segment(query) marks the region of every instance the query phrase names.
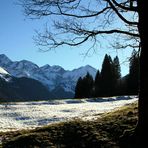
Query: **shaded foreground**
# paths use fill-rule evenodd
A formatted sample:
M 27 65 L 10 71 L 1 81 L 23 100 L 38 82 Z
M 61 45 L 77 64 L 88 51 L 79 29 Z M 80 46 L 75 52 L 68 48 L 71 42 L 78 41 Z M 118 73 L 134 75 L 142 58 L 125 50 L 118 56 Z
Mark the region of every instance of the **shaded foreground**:
M 34 129 L 36 130 L 26 130 L 18 131 L 14 132 L 0 133 L 0 137 L 2 140 L 2 146 L 0 147 L 9 148 L 27 148 L 35 148 L 33 147 L 40 148 L 44 148 L 48 147 L 53 148 L 105 148 L 131 147 L 132 148 L 132 147 L 128 141 L 132 134 L 137 122 L 137 103 L 132 103 L 134 104 L 127 105 L 123 107 L 116 111 L 108 113 L 102 115 L 102 118 L 100 118 L 94 121 L 83 121 L 77 120 L 73 121 L 54 124 L 45 127 L 39 128 Z

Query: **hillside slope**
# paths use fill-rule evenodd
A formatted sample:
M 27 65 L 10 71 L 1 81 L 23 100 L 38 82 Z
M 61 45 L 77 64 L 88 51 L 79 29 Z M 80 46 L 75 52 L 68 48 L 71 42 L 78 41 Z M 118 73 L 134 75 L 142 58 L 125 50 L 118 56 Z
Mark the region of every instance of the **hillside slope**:
M 41 100 L 45 99 L 54 98 L 54 97 L 44 85 L 40 82 L 36 80 L 29 78 L 24 77 L 18 78 L 12 76 L 6 71 L 2 68 L 0 66 L 0 100 L 1 102 L 4 101 L 10 102 L 15 101 L 22 101 L 37 100 Z

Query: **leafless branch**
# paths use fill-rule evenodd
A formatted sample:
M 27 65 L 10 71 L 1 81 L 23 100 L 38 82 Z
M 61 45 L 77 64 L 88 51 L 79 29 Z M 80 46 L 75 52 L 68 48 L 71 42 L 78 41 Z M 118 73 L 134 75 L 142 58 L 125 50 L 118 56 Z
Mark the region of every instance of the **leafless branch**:
M 138 25 L 138 22 L 133 22 L 128 20 L 123 16 L 120 14 L 118 10 L 111 1 L 112 0 L 106 0 L 109 4 L 110 6 L 118 16 L 122 21 L 130 25 Z
M 98 36 L 113 34 L 117 35 L 125 35 L 127 39 L 126 44 L 119 47 L 121 48 L 132 47 L 136 48 L 139 44 L 134 45 L 128 40 L 139 40 L 138 28 L 138 24 L 137 19 L 138 21 L 137 9 L 136 5 L 130 4 L 131 0 L 124 0 L 120 1 L 114 0 L 95 0 L 92 2 L 91 0 L 85 1 L 87 0 L 21 0 L 25 10 L 25 13 L 30 16 L 34 16 L 40 18 L 46 16 L 50 17 L 54 20 L 53 22 L 54 29 L 53 27 L 50 29 L 55 31 L 51 32 L 46 28 L 44 33 L 37 32 L 37 36 L 35 40 L 38 46 L 49 47 L 50 49 L 65 45 L 71 46 L 75 46 L 80 45 L 90 40 L 95 43 L 96 43 Z M 122 23 L 122 27 L 118 27 L 117 25 L 112 23 L 115 22 L 118 24 Z M 53 19 L 53 15 L 55 18 Z
M 124 4 L 120 3 L 119 4 L 116 0 L 112 0 L 112 1 L 114 4 L 115 5 L 120 8 L 127 11 L 132 11 L 137 12 L 138 11 L 137 7 L 131 6 L 133 7 L 129 6 L 130 7 L 125 6 L 125 2 Z

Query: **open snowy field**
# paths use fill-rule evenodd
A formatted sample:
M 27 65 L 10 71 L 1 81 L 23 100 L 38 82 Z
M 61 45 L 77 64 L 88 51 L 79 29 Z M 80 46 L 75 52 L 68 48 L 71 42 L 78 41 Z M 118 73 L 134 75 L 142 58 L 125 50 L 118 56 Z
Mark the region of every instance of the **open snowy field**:
M 98 118 L 102 113 L 111 111 L 112 110 L 122 106 L 133 102 L 137 100 L 138 98 L 134 96 L 129 97 L 127 96 L 121 97 L 102 98 L 92 99 L 85 99 L 77 100 L 72 99 L 60 100 L 49 101 L 29 102 L 21 102 L 5 104 L 0 104 L 0 132 L 3 131 L 3 132 L 11 130 L 28 129 L 37 127 L 45 125 L 56 122 L 67 121 L 72 119 L 79 118 L 85 120 L 89 120 Z

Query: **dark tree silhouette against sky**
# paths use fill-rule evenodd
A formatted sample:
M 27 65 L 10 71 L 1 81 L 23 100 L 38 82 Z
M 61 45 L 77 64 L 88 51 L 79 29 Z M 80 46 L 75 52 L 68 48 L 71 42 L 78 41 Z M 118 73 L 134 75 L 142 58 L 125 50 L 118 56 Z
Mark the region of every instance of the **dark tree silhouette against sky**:
M 145 145 L 146 141 L 145 135 L 147 134 L 148 128 L 148 101 L 147 96 L 148 74 L 148 70 L 146 70 L 147 57 L 146 50 L 148 42 L 145 37 L 147 33 L 147 28 L 144 26 L 148 26 L 146 21 L 144 21 L 145 17 L 146 19 L 144 11 L 146 6 L 146 1 L 140 0 L 87 0 L 89 1 L 83 0 L 22 0 L 22 5 L 24 8 L 26 15 L 35 18 L 49 17 L 53 22 L 50 27 L 48 26 L 45 27 L 45 31 L 43 33 L 37 32 L 36 44 L 47 47 L 50 49 L 56 48 L 63 45 L 75 46 L 83 44 L 89 42 L 91 47 L 86 51 L 87 53 L 90 49 L 94 49 L 95 45 L 99 42 L 99 40 L 103 35 L 104 39 L 110 35 L 118 39 L 113 45 L 117 48 L 122 48 L 124 49 L 128 47 L 135 48 L 139 50 L 140 58 L 140 80 L 139 103 L 139 118 L 135 134 L 135 138 L 139 138 L 134 143 L 140 142 L 140 146 Z

